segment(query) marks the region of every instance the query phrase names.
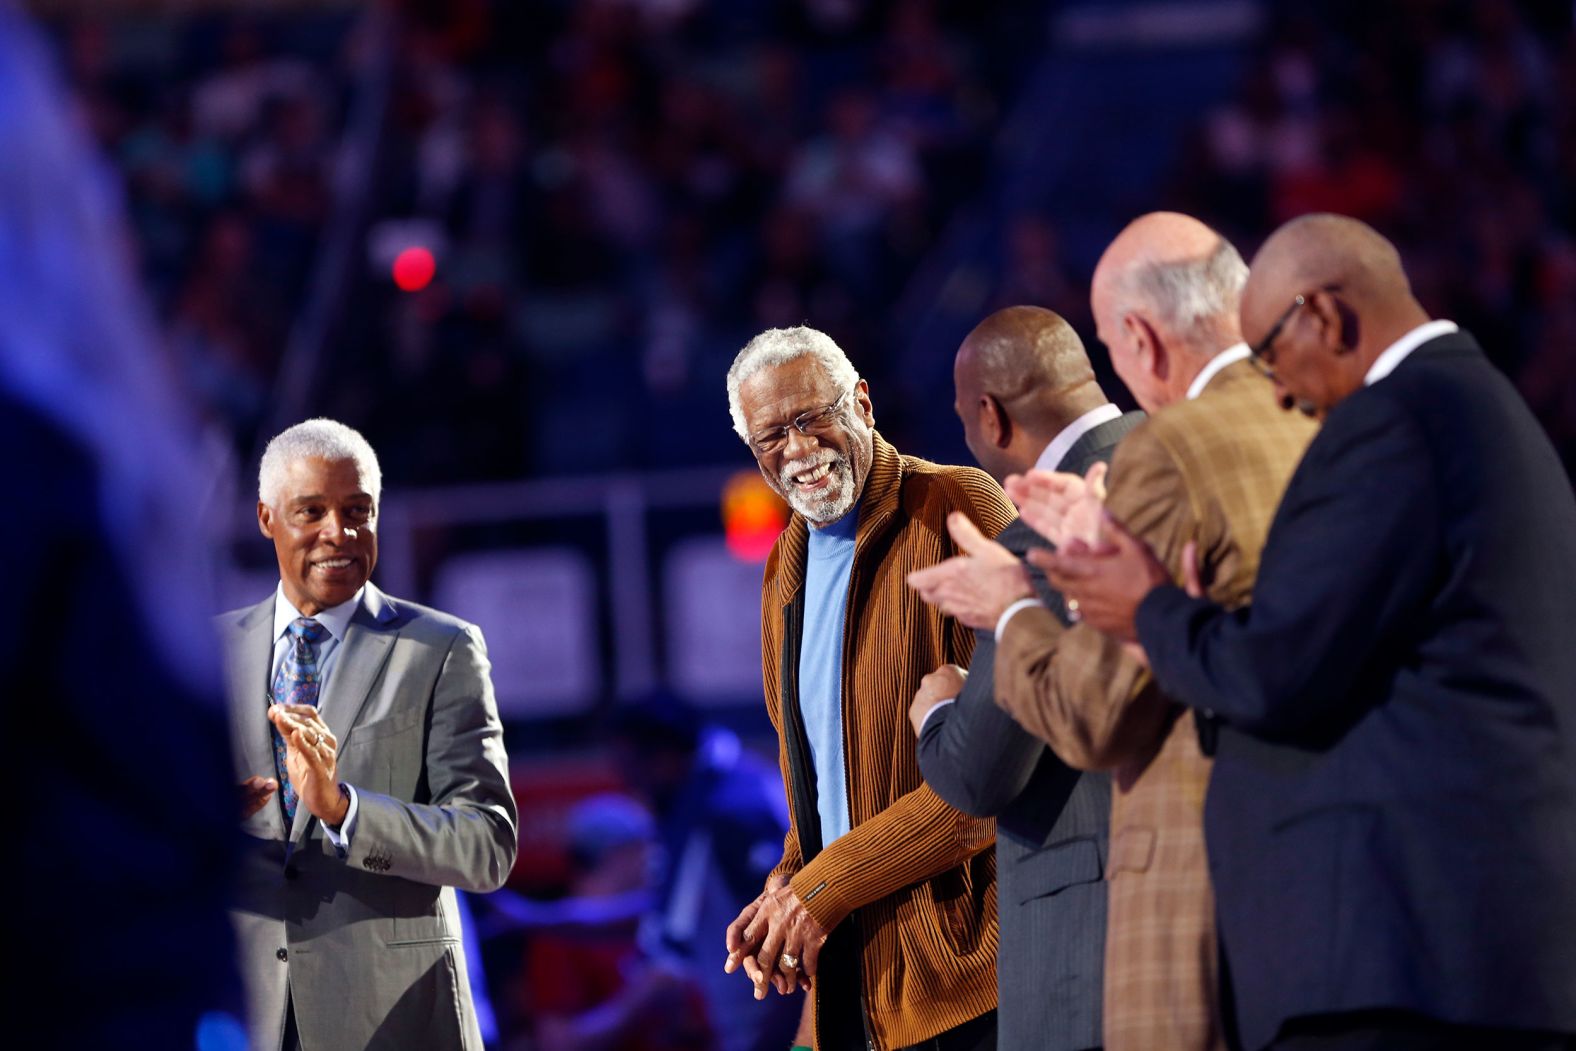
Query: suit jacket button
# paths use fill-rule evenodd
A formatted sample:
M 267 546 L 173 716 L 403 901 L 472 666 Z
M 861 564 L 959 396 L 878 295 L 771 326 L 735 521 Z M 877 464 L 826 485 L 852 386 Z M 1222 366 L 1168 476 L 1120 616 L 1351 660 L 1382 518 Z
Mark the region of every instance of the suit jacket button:
M 276 952 L 276 958 L 282 962 L 287 961 L 288 957 L 288 952 L 286 948 L 280 947 Z

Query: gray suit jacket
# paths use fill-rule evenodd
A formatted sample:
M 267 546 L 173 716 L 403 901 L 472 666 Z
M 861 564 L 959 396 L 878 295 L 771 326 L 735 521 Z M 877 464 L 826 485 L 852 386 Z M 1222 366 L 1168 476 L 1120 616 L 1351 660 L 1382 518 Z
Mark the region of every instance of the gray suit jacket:
M 1028 734 L 993 702 L 994 632 L 980 631 L 965 686 L 955 703 L 937 710 L 926 723 L 918 745 L 918 760 L 924 778 L 945 801 L 971 814 L 997 818 L 997 873 L 1001 936 L 998 959 L 998 1045 L 1002 1050 L 1071 1051 L 1100 1046 L 1106 916 L 1105 861 L 1109 835 L 1111 791 L 1108 774 L 1081 773 L 1064 765 L 1044 743 Z M 1064 456 L 1057 470 L 1083 474 L 1095 461 L 1109 460 L 1120 438 L 1145 419 L 1142 413 L 1130 413 L 1088 431 Z M 997 539 L 1017 554 L 1048 543 L 1019 519 L 1007 527 Z M 1051 590 L 1041 571 L 1030 569 L 1038 595 L 1059 616 L 1065 615 L 1061 595 Z
M 482 1049 L 470 996 L 453 888 L 485 893 L 504 883 L 517 850 L 517 817 L 484 645 L 478 629 L 440 612 L 389 597 L 368 583 L 320 702 L 321 714 L 339 741 L 338 775 L 358 791 L 358 819 L 348 853 L 341 859 L 318 821 L 302 806 L 288 834 L 276 798 L 244 823 L 250 846 L 242 866 L 234 911 L 253 1051 L 274 1051 L 281 1046 L 287 1001 L 292 1001 L 304 1048 Z M 267 709 L 274 601 L 269 599 L 219 618 L 226 652 L 233 752 L 239 777 L 275 774 Z

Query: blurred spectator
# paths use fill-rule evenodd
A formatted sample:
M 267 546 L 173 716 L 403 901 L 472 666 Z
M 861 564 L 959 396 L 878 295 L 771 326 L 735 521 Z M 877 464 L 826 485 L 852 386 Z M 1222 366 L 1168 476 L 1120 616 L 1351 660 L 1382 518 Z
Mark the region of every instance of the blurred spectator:
M 1217 221 L 1224 230 L 1251 243 L 1287 217 L 1325 209 L 1364 218 L 1393 238 L 1405 259 L 1419 297 L 1433 316 L 1452 317 L 1479 338 L 1522 389 L 1576 475 L 1572 451 L 1573 345 L 1568 315 L 1572 294 L 1569 257 L 1576 221 L 1570 188 L 1576 172 L 1576 41 L 1569 5 L 1521 5 L 1491 0 L 1381 5 L 1344 1 L 1272 5 L 1265 44 L 1252 61 L 1239 95 L 1203 118 L 1176 189 L 1177 202 Z
M 754 899 L 780 856 L 787 827 L 786 799 L 778 768 L 744 749 L 736 735 L 719 726 L 704 725 L 694 711 L 672 697 L 658 696 L 616 710 L 613 736 L 617 763 L 655 811 L 660 852 L 655 905 L 642 922 L 641 943 L 649 957 L 667 959 L 690 975 L 703 992 L 721 1051 L 778 1051 L 791 1042 L 802 1006 L 801 998 L 772 996 L 765 1003 L 754 1000 L 752 986 L 722 972 L 723 931 L 745 905 Z
M 129 270 L 124 228 L 102 166 L 72 122 L 43 42 L 10 3 L 0 3 L 0 153 L 12 160 L 0 167 L 0 444 L 11 453 L 8 508 L 0 520 L 0 674 L 6 683 L 9 749 L 3 775 L 10 849 L 21 864 L 19 907 L 8 910 L 7 936 L 24 954 L 9 993 L 22 1008 L 7 1025 L 9 1043 L 32 1048 L 131 1047 L 193 1048 L 201 1028 L 205 1047 L 239 1048 L 245 1037 L 231 1011 L 240 1004 L 229 924 L 224 909 L 238 837 L 214 640 L 205 607 L 213 598 L 210 503 L 216 474 L 197 452 L 195 429 L 174 391 Z
M 534 1020 L 534 1043 L 520 1045 L 548 1051 L 702 1051 L 717 1046 L 705 1003 L 692 977 L 663 959 L 643 954 L 637 946 L 633 922 L 614 922 L 543 932 L 531 941 L 524 982 L 528 1016 Z M 574 874 L 565 911 L 603 899 L 627 897 L 651 886 L 655 834 L 650 813 L 632 797 L 604 793 L 579 803 L 569 817 L 568 837 Z
M 615 0 L 549 5 L 403 0 L 394 83 L 381 118 L 375 170 L 341 173 L 354 105 L 369 94 L 358 11 L 302 10 L 147 20 L 77 16 L 58 23 L 91 126 L 123 164 L 142 257 L 194 405 L 248 455 L 326 236 L 346 214 L 335 189 L 369 197 L 372 219 L 424 217 L 443 226 L 436 279 L 413 310 L 383 270 L 357 267 L 316 367 L 337 380 L 307 412 L 333 412 L 360 424 L 386 454 L 391 482 L 440 481 L 446 464 L 468 479 L 718 462 L 734 450 L 706 395 L 743 338 L 764 326 L 818 320 L 879 377 L 901 371 L 890 314 L 943 218 L 972 192 L 993 130 L 988 120 L 1018 71 L 983 59 L 1024 0 L 978 13 L 932 3 L 759 3 L 718 7 L 679 0 Z M 884 426 L 924 425 L 926 407 L 893 400 Z M 387 407 L 422 399 L 426 427 Z M 649 442 L 644 420 L 659 420 L 672 441 Z

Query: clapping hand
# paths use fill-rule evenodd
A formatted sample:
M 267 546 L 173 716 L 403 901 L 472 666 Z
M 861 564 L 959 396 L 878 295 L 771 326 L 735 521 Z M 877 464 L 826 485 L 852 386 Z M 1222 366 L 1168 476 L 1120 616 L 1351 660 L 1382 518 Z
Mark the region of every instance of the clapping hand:
M 322 821 L 336 829 L 343 822 L 350 806 L 348 800 L 339 790 L 337 776 L 337 738 L 323 721 L 316 706 L 299 704 L 283 705 L 275 704 L 268 709 L 268 717 L 285 741 L 287 772 L 301 804 Z
M 1105 482 L 1107 464 L 1097 461 L 1082 478 L 1076 474 L 1035 470 L 1009 476 L 1004 483 L 1006 493 L 1018 507 L 1023 521 L 1059 549 L 1077 539 L 1092 546 L 1097 544 L 1106 492 Z
M 925 601 L 970 627 L 982 630 L 992 629 L 1001 615 L 1013 602 L 1034 595 L 1027 570 L 1016 556 L 1002 545 L 985 537 L 965 515 L 953 511 L 947 521 L 949 533 L 962 553 L 925 569 L 909 573 L 907 582 Z

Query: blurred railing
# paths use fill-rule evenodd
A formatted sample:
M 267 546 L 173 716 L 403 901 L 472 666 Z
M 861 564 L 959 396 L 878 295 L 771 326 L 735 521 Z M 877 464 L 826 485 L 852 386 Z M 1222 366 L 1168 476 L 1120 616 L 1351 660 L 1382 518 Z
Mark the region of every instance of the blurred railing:
M 434 605 L 478 624 L 486 635 L 503 715 L 522 719 L 587 713 L 606 697 L 631 698 L 664 687 L 700 706 L 716 708 L 760 703 L 759 618 L 761 564 L 737 558 L 725 544 L 719 508 L 724 487 L 739 467 L 704 468 L 391 491 L 380 509 L 377 585 L 391 594 Z M 235 523 L 243 569 L 226 590 L 230 606 L 256 602 L 278 578 L 269 551 L 249 519 Z

